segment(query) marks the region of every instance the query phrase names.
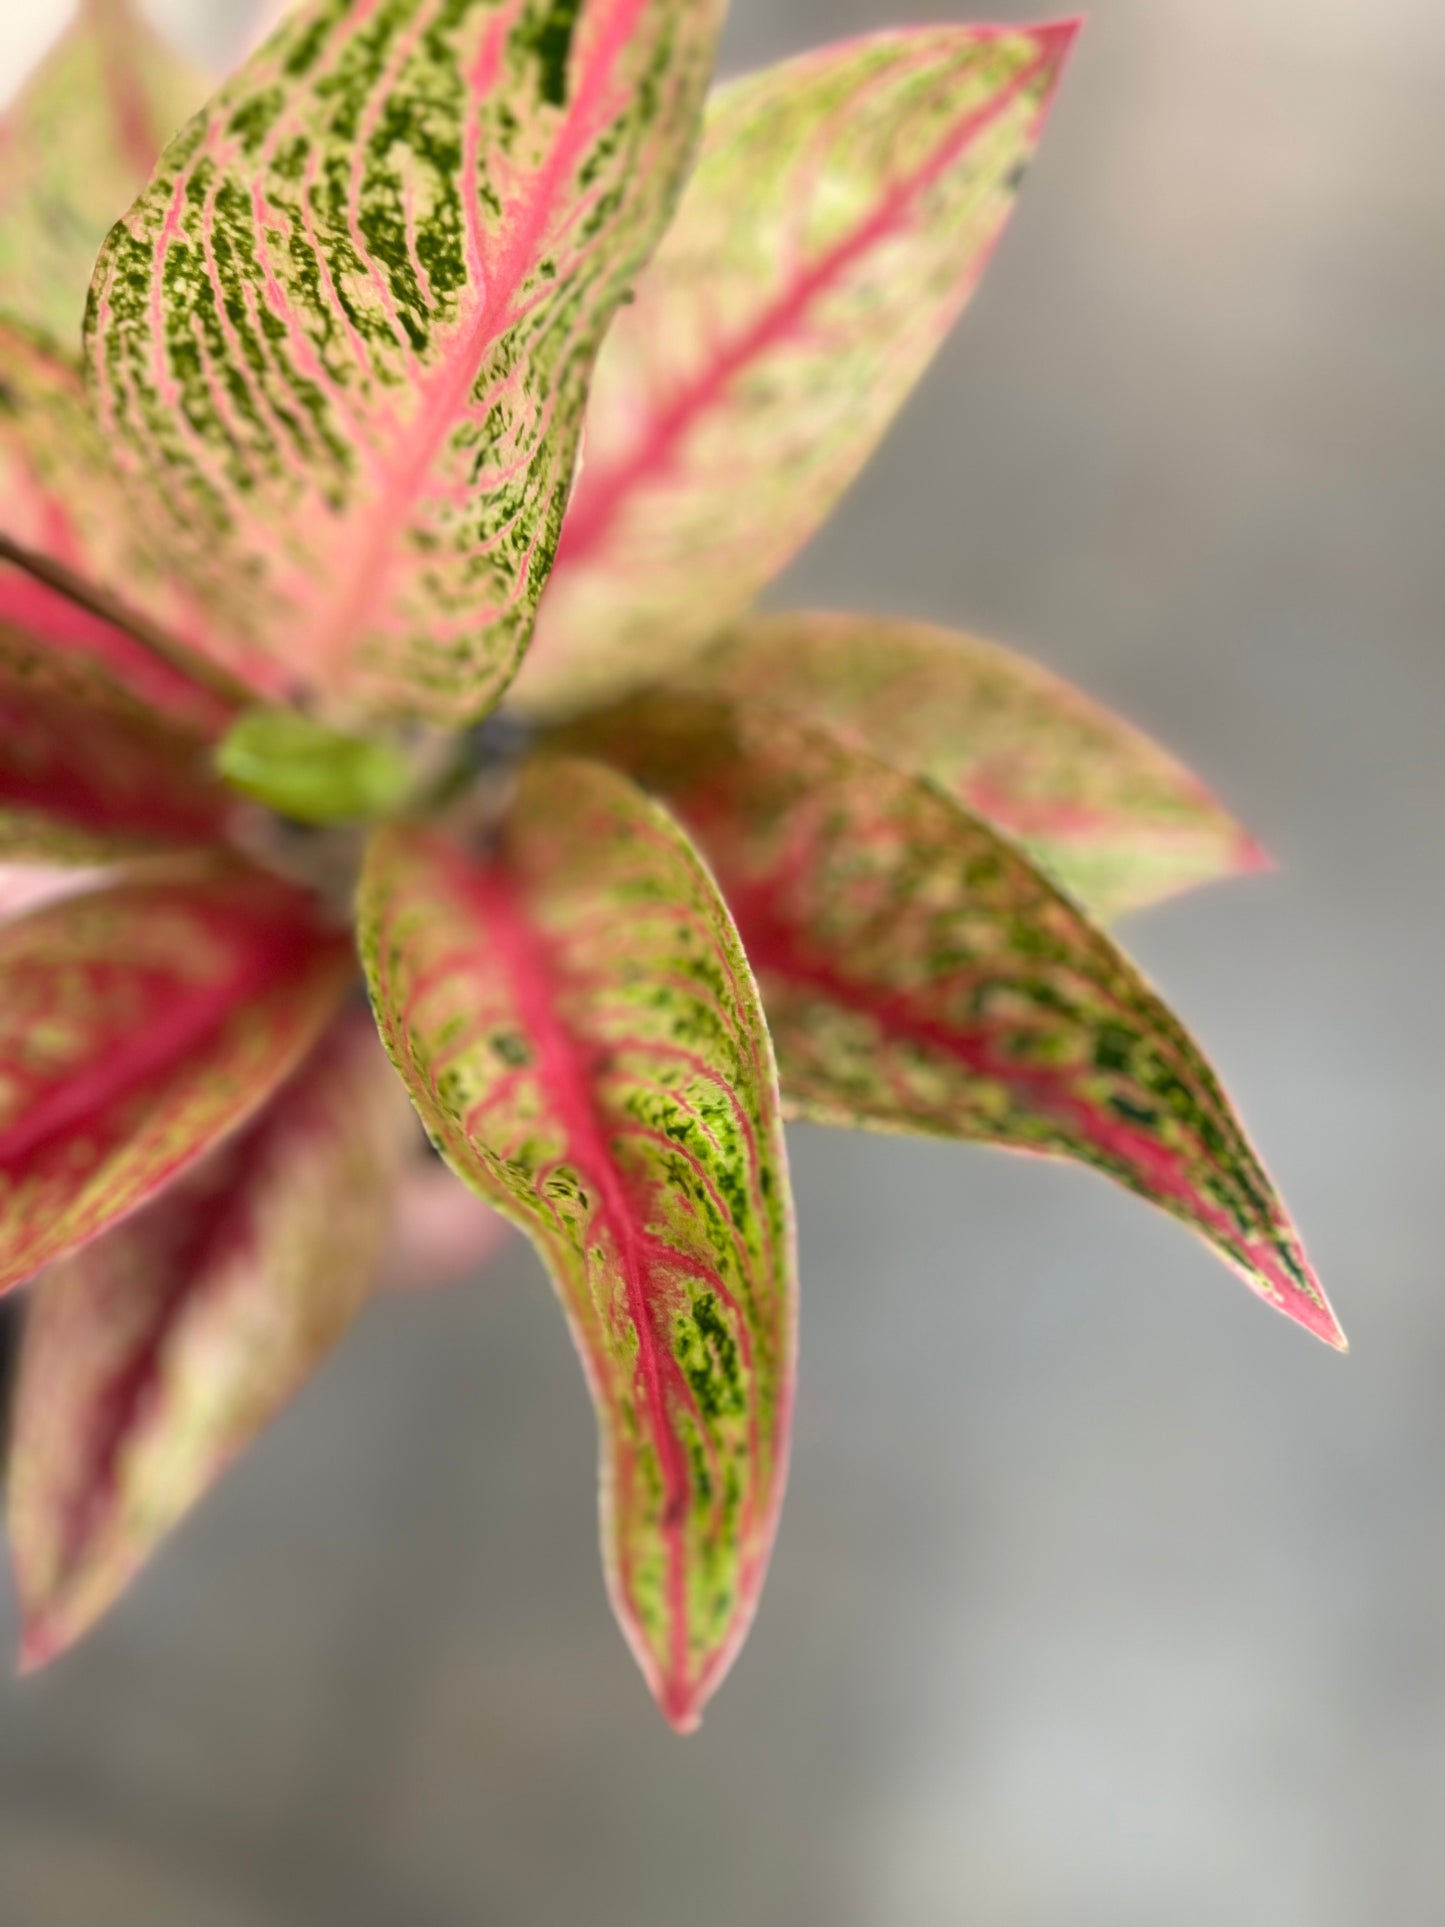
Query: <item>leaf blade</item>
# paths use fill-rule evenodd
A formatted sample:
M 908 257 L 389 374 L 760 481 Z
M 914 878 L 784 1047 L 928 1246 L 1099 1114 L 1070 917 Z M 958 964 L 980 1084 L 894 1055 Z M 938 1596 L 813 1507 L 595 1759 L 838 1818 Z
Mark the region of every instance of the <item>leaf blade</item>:
M 889 33 L 824 49 L 721 88 L 712 102 L 700 160 L 673 226 L 605 344 L 588 408 L 586 456 L 528 658 L 513 695 L 535 711 L 573 710 L 662 675 L 739 615 L 823 521 L 876 444 L 968 299 L 1007 218 L 1075 28 L 1063 24 L 1030 30 L 940 27 Z
M 602 1432 L 604 1561 L 615 1612 L 653 1692 L 673 1725 L 690 1730 L 743 1640 L 762 1582 L 784 1485 L 795 1341 L 791 1212 L 771 1050 L 747 964 L 713 885 L 672 822 L 620 779 L 592 764 L 544 759 L 525 773 L 499 858 L 479 867 L 418 832 L 394 829 L 377 834 L 361 890 L 362 947 L 382 1034 L 427 1127 L 457 1175 L 530 1236 L 555 1280 L 585 1365 Z M 626 956 L 606 934 L 625 924 Z
M 634 699 L 565 732 L 568 745 L 606 756 L 667 802 L 698 842 L 719 880 L 762 985 L 790 1115 L 857 1127 L 974 1139 L 1084 1162 L 1166 1211 L 1205 1239 L 1263 1300 L 1341 1350 L 1344 1337 L 1266 1172 L 1199 1047 L 1111 942 L 1020 853 L 939 790 L 784 714 L 701 695 L 662 693 Z
M 691 146 L 722 0 L 581 0 L 557 66 L 540 31 L 555 10 L 543 0 L 397 0 L 383 9 L 312 0 L 277 31 L 165 155 L 155 181 L 112 235 L 94 280 L 87 336 L 103 419 L 168 520 L 181 566 L 231 624 L 232 667 L 269 666 L 273 702 L 315 697 L 326 720 L 343 729 L 385 711 L 453 725 L 486 713 L 510 678 L 527 637 L 560 525 L 592 359 L 602 331 L 665 218 Z
M 869 616 L 793 613 L 750 618 L 687 672 L 687 685 L 783 709 L 911 774 L 927 777 L 959 802 L 1009 835 L 1095 915 L 1112 918 L 1208 882 L 1260 869 L 1267 861 L 1253 839 L 1175 759 L 1138 731 L 1040 666 L 997 645 L 921 623 Z
M 0 122 L 0 305 L 68 345 L 78 345 L 90 273 L 107 231 L 143 186 L 164 144 L 205 96 L 205 82 L 155 36 L 126 0 L 84 0 L 78 16 Z
M 72 658 L 0 631 L 0 859 L 14 861 L 92 864 L 211 845 L 221 840 L 232 803 L 210 772 L 205 739 L 166 725 L 138 704 L 118 695 Z
M 233 700 L 210 685 L 201 614 L 153 553 L 137 524 L 134 501 L 115 468 L 87 400 L 78 367 L 29 330 L 0 314 L 0 534 L 30 566 L 0 556 L 0 654 L 33 654 L 36 641 L 64 663 L 73 682 L 87 672 L 103 697 L 122 690 L 163 716 L 214 735 L 226 726 Z M 33 572 L 44 566 L 95 601 L 89 608 Z M 117 618 L 127 612 L 136 626 L 128 631 Z
M 10 1472 L 10 1531 L 23 1624 L 22 1664 L 27 1670 L 53 1659 L 95 1624 L 175 1525 L 316 1368 L 362 1307 L 382 1248 L 408 1108 L 365 1014 L 339 1022 L 260 1118 L 163 1197 L 38 1280 L 27 1314 L 16 1397 Z
M 143 1204 L 249 1119 L 308 1051 L 343 996 L 351 964 L 348 946 L 319 926 L 304 898 L 257 873 L 213 865 L 178 879 L 124 883 L 71 897 L 0 928 L 0 1292 L 9 1289 L 87 1242 Z

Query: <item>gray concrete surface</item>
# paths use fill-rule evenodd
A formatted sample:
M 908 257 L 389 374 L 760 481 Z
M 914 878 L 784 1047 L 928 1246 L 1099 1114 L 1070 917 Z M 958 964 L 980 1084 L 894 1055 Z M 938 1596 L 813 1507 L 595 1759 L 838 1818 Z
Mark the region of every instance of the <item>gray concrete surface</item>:
M 1445 387 L 1440 316 L 1445 304 L 1445 12 L 1432 0 L 1097 0 L 1042 163 L 979 304 L 845 512 L 782 586 L 786 597 L 950 618 L 1025 645 L 1156 730 L 1212 779 L 1279 855 L 1284 869 L 1137 921 L 1132 946 L 1216 1054 L 1306 1229 L 1356 1348 L 1343 1362 L 1269 1315 L 1183 1235 L 1083 1174 L 959 1150 L 799 1133 L 795 1144 L 805 1269 L 804 1365 L 793 1485 L 772 1582 L 751 1645 L 697 1740 L 673 1740 L 651 1709 L 606 1612 L 594 1548 L 591 1420 L 565 1335 L 531 1259 L 517 1249 L 473 1289 L 381 1308 L 92 1642 L 48 1678 L 0 1689 L 0 1922 L 13 1927 L 961 1927 L 1432 1927 L 1445 1918 L 1445 1290 L 1439 977 L 1444 921 Z M 732 65 L 904 16 L 892 0 L 735 0 Z M 0 24 L 12 62 L 60 2 L 29 0 Z M 240 18 L 170 0 L 196 45 Z

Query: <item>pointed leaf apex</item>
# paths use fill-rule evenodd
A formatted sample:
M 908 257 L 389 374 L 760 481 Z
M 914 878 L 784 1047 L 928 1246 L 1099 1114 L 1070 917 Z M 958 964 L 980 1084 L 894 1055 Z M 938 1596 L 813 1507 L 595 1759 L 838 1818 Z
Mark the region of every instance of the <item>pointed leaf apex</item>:
M 674 1697 L 670 1696 L 662 1700 L 661 1708 L 672 1730 L 681 1737 L 691 1736 L 700 1730 L 702 1723 L 702 1709 L 695 1694 L 689 1691 Z
M 69 1642 L 48 1622 L 41 1621 L 27 1627 L 23 1630 L 17 1658 L 17 1675 L 22 1678 L 30 1677 L 47 1667 L 62 1653 Z
M 1083 16 L 1073 17 L 1043 24 L 1031 30 L 1031 35 L 1038 46 L 1040 62 L 1048 73 L 1047 86 L 1040 104 L 1040 119 L 1049 112 L 1065 67 L 1072 54 L 1075 42 L 1085 23 Z
M 1281 1307 L 1287 1315 L 1340 1354 L 1348 1354 L 1350 1348 L 1349 1341 L 1323 1291 L 1311 1272 L 1314 1296 L 1310 1298 L 1301 1293 Z
M 1276 873 L 1280 867 L 1279 862 L 1271 852 L 1246 832 L 1242 832 L 1238 844 L 1236 863 L 1237 873 L 1248 874 Z

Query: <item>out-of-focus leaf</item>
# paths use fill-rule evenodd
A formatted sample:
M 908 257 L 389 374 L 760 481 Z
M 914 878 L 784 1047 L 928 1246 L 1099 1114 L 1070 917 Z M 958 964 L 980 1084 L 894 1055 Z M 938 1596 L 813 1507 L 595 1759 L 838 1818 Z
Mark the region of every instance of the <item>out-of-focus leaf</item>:
M 781 1499 L 792 1385 L 795 1317 L 790 1197 L 771 1049 L 747 962 L 713 883 L 673 822 L 619 776 L 587 762 L 544 758 L 527 769 L 495 855 L 477 862 L 418 830 L 391 827 L 376 834 L 361 891 L 362 947 L 383 1037 L 439 1150 L 462 1179 L 530 1236 L 555 1279 L 585 1364 L 603 1435 L 603 1552 L 614 1608 L 652 1690 L 676 1727 L 692 1728 L 742 1640 L 757 1601 Z
M 165 143 L 205 96 L 206 83 L 158 39 L 127 0 L 81 0 L 77 17 L 0 122 L 0 305 L 70 345 L 78 346 L 92 264 L 109 229 L 144 186 Z
M 398 811 L 412 786 L 412 772 L 404 753 L 391 743 L 341 735 L 297 711 L 253 709 L 240 718 L 217 749 L 216 768 L 229 784 L 275 811 L 297 821 L 319 825 L 376 817 Z
M 936 27 L 884 34 L 824 49 L 726 86 L 713 98 L 701 158 L 673 226 L 602 352 L 587 415 L 585 459 L 516 701 L 534 709 L 573 709 L 662 674 L 744 610 L 833 510 L 967 301 L 1007 220 L 1075 27 L 1066 23 L 1035 29 Z
M 1016 850 L 937 788 L 782 713 L 700 694 L 644 695 L 577 726 L 566 739 L 609 758 L 668 801 L 697 840 L 718 877 L 763 990 L 790 1114 L 823 1122 L 984 1140 L 1023 1150 L 1070 1157 L 1100 1170 L 1193 1228 L 1268 1302 L 1336 1346 L 1344 1341 L 1289 1219 L 1213 1072 L 1185 1030 L 1112 943 Z
M 565 508 L 592 362 L 603 331 L 668 216 L 694 139 L 723 0 L 391 0 L 381 6 L 310 0 L 259 50 L 164 155 L 154 182 L 108 240 L 94 280 L 87 331 L 103 423 L 153 489 L 180 564 L 235 629 L 230 665 L 247 676 L 257 655 L 272 666 L 274 697 L 315 695 L 328 721 L 347 729 L 367 714 L 406 712 L 454 724 L 486 713 L 506 686 L 528 637 Z
M 218 867 L 73 897 L 0 928 L 0 1292 L 13 1286 L 99 1234 L 142 1204 L 247 1121 L 294 1069 L 336 1007 L 349 976 L 350 946 L 319 928 L 304 897 L 258 873 Z
M 91 411 L 77 367 L 24 328 L 0 316 L 0 534 L 29 557 L 64 572 L 79 587 L 107 604 L 121 605 L 147 630 L 163 631 L 176 660 L 158 654 L 95 607 L 82 607 L 44 579 L 0 559 L 0 657 L 33 655 L 37 643 L 51 656 L 64 657 L 73 681 L 84 672 L 104 690 L 123 688 L 150 709 L 212 733 L 225 726 L 232 705 L 202 679 L 210 673 L 199 650 L 184 649 L 204 624 L 192 600 L 164 571 L 136 523 L 134 499 L 116 470 Z
M 10 1528 L 27 1666 L 45 1664 L 92 1626 L 184 1514 L 311 1374 L 362 1306 L 382 1247 L 409 1111 L 368 1018 L 360 1014 L 339 1024 L 256 1122 L 147 1208 L 37 1281 L 28 1311 L 16 1396 L 10 1471 Z
M 220 836 L 231 800 L 209 773 L 205 742 L 160 724 L 135 703 L 103 693 L 101 685 L 66 657 L 12 638 L 9 652 L 0 638 L 0 861 L 102 863 L 124 856 L 210 843 Z
M 1144 735 L 1037 665 L 991 643 L 921 624 L 881 617 L 808 613 L 751 618 L 688 672 L 687 683 L 786 709 L 912 773 L 927 777 L 1016 840 L 1093 913 L 1112 918 L 1201 884 L 1262 867 L 1260 848 L 1183 767 Z
M 69 865 L 51 865 L 29 862 L 12 863 L 0 861 L 0 924 L 13 921 L 46 905 L 97 887 L 107 880 L 104 869 L 87 870 Z

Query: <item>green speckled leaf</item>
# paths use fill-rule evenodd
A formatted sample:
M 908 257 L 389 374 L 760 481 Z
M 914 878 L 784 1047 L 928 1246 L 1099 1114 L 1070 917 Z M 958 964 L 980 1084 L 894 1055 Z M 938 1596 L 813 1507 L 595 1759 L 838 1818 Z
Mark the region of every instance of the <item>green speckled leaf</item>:
M 110 227 L 145 184 L 162 147 L 204 98 L 206 82 L 159 41 L 128 0 L 81 0 L 78 16 L 0 122 L 0 307 L 44 329 L 67 347 L 78 347 L 88 286 L 96 256 Z
M 694 836 L 718 877 L 762 987 L 790 1114 L 830 1123 L 975 1139 L 1083 1161 L 1160 1206 L 1205 1238 L 1263 1299 L 1336 1346 L 1344 1341 L 1280 1201 L 1211 1069 L 1191 1038 L 1109 939 L 1012 847 L 940 790 L 783 713 L 702 695 L 665 693 L 633 700 L 569 730 L 567 741 L 607 757 L 665 798 Z
M 1050 874 L 1096 915 L 1115 917 L 1212 880 L 1260 868 L 1266 861 L 1259 847 L 1180 764 L 1138 731 L 1040 667 L 996 645 L 933 627 L 887 618 L 813 613 L 751 618 L 687 673 L 689 686 L 712 688 L 747 701 L 764 701 L 821 726 L 904 770 L 927 777 L 1023 845 Z
M 213 688 L 200 641 L 206 624 L 193 599 L 172 579 L 152 549 L 87 401 L 78 366 L 26 328 L 0 315 L 0 537 L 40 564 L 62 571 L 86 592 L 120 606 L 144 628 L 167 637 L 164 655 L 91 607 L 82 606 L 31 572 L 0 559 L 0 654 L 33 655 L 39 646 L 62 665 L 74 688 L 91 679 L 103 697 L 122 689 L 147 707 L 210 734 L 223 727 L 230 713 L 230 696 Z
M 296 1067 L 337 1009 L 354 967 L 346 943 L 320 925 L 307 899 L 285 886 L 239 867 L 192 863 L 159 880 L 127 882 L 56 902 L 0 927 L 0 1293 L 92 1240 L 149 1200 L 250 1119 Z
M 824 49 L 721 88 L 711 105 L 701 159 L 672 228 L 600 357 L 587 417 L 585 461 L 516 701 L 533 709 L 571 710 L 660 675 L 740 614 L 817 529 L 870 454 L 970 296 L 1009 217 L 1075 25 L 1035 28 L 932 27 L 878 35 Z
M 620 777 L 589 762 L 542 758 L 529 767 L 493 858 L 475 862 L 424 831 L 396 827 L 377 833 L 362 884 L 361 941 L 382 1034 L 430 1134 L 456 1173 L 533 1239 L 565 1304 L 598 1409 L 603 1449 L 603 1549 L 614 1608 L 666 1717 L 683 1730 L 694 1726 L 742 1640 L 756 1604 L 781 1502 L 793 1374 L 795 1309 L 790 1198 L 772 1052 L 746 959 L 711 880 L 672 821 Z
M 259 689 L 255 661 L 268 665 L 270 700 L 308 700 L 341 729 L 386 712 L 464 723 L 494 706 L 524 649 L 561 524 L 593 359 L 604 328 L 665 223 L 693 145 L 723 0 L 309 0 L 251 59 L 166 152 L 153 183 L 109 239 L 93 285 L 87 333 L 102 419 L 167 520 L 177 563 L 230 626 L 223 657 Z
M 388 1226 L 388 1209 L 411 1119 L 400 1088 L 363 1011 L 340 1023 L 255 1124 L 128 1222 L 38 1279 L 26 1316 L 10 1455 L 9 1521 L 27 1668 L 45 1663 L 80 1637 L 106 1610 L 169 1531 L 311 1374 L 352 1320 L 368 1293 Z

